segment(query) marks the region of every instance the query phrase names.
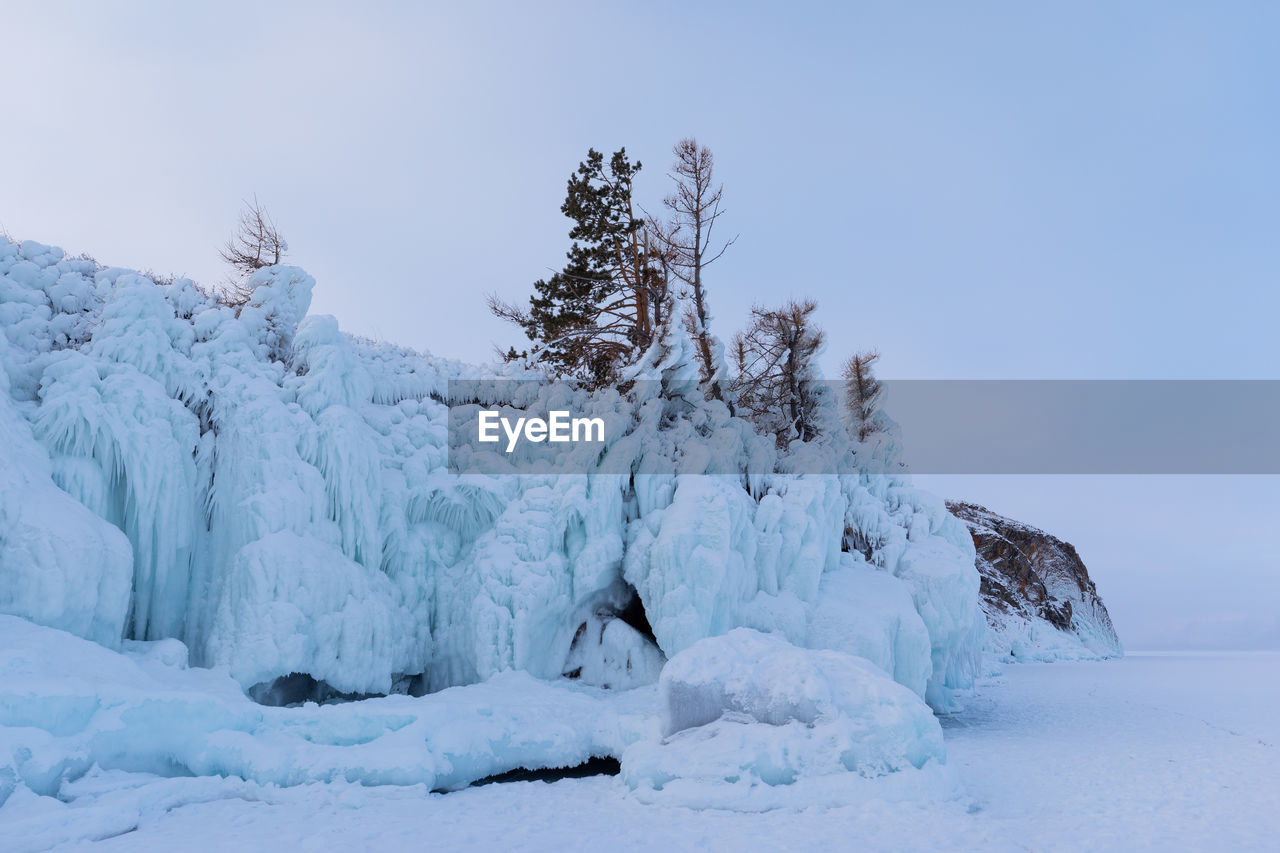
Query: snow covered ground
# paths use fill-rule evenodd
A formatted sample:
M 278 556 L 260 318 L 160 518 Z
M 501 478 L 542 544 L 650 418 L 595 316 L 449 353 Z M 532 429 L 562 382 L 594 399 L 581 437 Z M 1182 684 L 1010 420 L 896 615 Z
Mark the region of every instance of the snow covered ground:
M 958 793 L 893 803 L 883 798 L 851 806 L 746 814 L 641 803 L 617 776 L 495 784 L 431 795 L 423 788 L 324 783 L 281 789 L 214 777 L 161 778 L 116 771 L 90 775 L 72 784 L 73 804 L 17 792 L 0 810 L 0 848 L 95 850 L 228 849 L 251 851 L 354 849 L 596 850 L 697 849 L 1265 850 L 1274 849 L 1280 818 L 1274 802 L 1280 781 L 1280 653 L 1135 654 L 1118 661 L 1014 665 L 967 700 L 965 710 L 942 721 Z
M 966 712 L 944 722 L 951 765 L 958 771 L 983 823 L 1000 830 L 1001 836 L 1031 849 L 1274 850 L 1280 830 L 1280 815 L 1275 806 L 1280 777 L 1280 653 L 1130 654 L 1127 658 L 1104 662 L 1033 664 L 1006 667 L 1004 677 L 971 699 Z

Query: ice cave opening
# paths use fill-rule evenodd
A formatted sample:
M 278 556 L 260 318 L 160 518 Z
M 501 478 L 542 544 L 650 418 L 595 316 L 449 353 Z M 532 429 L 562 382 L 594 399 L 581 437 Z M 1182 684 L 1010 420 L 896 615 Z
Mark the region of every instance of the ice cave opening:
M 623 582 L 606 591 L 587 607 L 574 633 L 562 672 L 563 677 L 582 681 L 606 689 L 626 689 L 655 681 L 666 659 L 659 647 L 641 597 L 633 586 Z
M 250 699 L 260 705 L 279 707 L 297 707 L 310 703 L 324 705 L 382 697 L 389 694 L 344 692 L 306 673 L 293 672 L 269 681 L 260 682 L 249 687 L 246 692 Z M 421 696 L 427 693 L 425 676 L 420 675 L 395 678 L 390 693 Z
M 569 767 L 534 769 L 519 768 L 503 773 L 487 777 L 476 781 L 469 787 L 477 787 L 495 783 L 543 781 L 549 783 L 567 779 L 575 779 L 596 776 L 616 776 L 621 774 L 621 763 L 617 758 L 605 756 L 591 758 L 581 764 Z

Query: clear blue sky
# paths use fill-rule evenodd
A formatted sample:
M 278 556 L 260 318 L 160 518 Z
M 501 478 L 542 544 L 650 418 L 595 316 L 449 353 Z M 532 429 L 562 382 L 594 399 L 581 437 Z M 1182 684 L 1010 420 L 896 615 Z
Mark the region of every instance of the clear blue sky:
M 216 255 L 244 197 L 257 193 L 289 237 L 293 259 L 319 279 L 313 311 L 338 315 L 344 329 L 474 361 L 516 338 L 483 310 L 486 292 L 517 300 L 564 255 L 566 223 L 558 212 L 566 177 L 590 145 L 608 151 L 622 145 L 646 163 L 641 192 L 656 207 L 672 142 L 691 133 L 713 148 L 726 192 L 725 230 L 742 235 L 709 281 L 718 332 L 728 335 L 754 303 L 815 296 L 831 339 L 829 371 L 853 348 L 879 347 L 885 376 L 932 378 L 1280 378 L 1280 164 L 1280 6 L 1271 3 L 605 4 L 219 4 L 201 9 L 163 3 L 17 3 L 6 4 L 0 60 L 0 227 L 106 261 L 217 281 L 223 273 Z M 1280 508 L 1275 480 L 1036 480 L 930 482 L 1057 531 L 1078 543 L 1131 646 L 1162 643 L 1159 632 L 1207 613 L 1203 584 L 1239 587 L 1213 618 L 1275 635 L 1280 565 L 1271 531 Z

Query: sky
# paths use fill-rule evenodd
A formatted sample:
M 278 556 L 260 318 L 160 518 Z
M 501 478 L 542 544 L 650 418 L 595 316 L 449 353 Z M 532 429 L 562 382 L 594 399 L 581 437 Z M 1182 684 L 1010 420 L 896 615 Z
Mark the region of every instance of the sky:
M 724 232 L 740 239 L 707 274 L 714 330 L 727 338 L 755 304 L 814 297 L 830 342 L 822 366 L 832 377 L 849 351 L 879 348 L 883 377 L 937 379 L 1280 379 L 1280 108 L 1280 6 L 1269 3 L 624 3 L 111 4 L 11 1 L 5 7 L 0 69 L 0 229 L 111 263 L 218 283 L 226 273 L 217 254 L 246 198 L 258 197 L 289 240 L 290 259 L 317 277 L 312 313 L 334 313 L 347 331 L 475 362 L 521 339 L 484 309 L 488 293 L 517 301 L 564 258 L 568 224 L 559 212 L 566 178 L 591 146 L 610 153 L 621 146 L 645 164 L 636 189 L 647 208 L 659 209 L 673 142 L 690 135 L 712 148 L 725 194 Z M 1272 477 L 919 477 L 923 485 L 1044 527 L 1078 546 L 1130 648 L 1178 645 L 1280 646 L 1280 561 L 1272 532 L 1280 515 L 1280 484 Z

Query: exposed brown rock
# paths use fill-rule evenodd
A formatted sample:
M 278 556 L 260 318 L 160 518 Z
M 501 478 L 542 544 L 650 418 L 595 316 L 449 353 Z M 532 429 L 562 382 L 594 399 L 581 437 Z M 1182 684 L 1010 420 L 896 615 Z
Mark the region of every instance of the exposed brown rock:
M 1121 647 L 1109 615 L 1083 562 L 1072 545 L 1032 526 L 1006 518 L 978 505 L 948 500 L 947 509 L 969 527 L 977 552 L 976 566 L 980 574 L 984 610 L 993 629 L 1006 634 L 1010 620 L 1041 621 L 1063 632 L 1076 636 L 1082 645 L 1097 655 L 1109 656 L 1121 653 Z

